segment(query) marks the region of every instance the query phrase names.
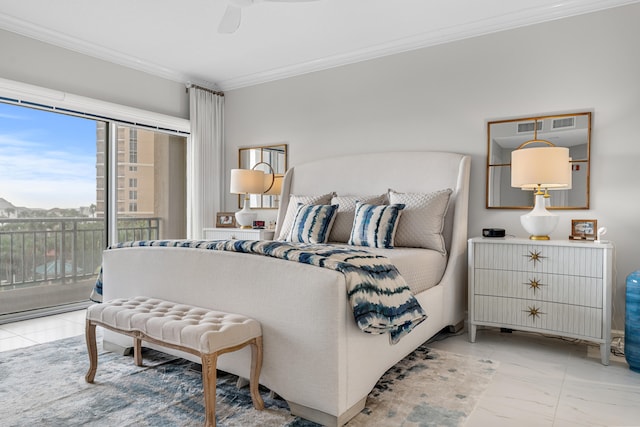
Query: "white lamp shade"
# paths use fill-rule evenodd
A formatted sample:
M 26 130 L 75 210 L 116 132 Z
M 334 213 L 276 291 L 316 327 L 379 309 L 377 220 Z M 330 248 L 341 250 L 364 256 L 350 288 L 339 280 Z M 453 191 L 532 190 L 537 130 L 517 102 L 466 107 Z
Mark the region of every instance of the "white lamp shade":
M 275 174 L 273 180 L 273 184 L 269 190 L 264 193 L 270 195 L 280 195 L 281 193 L 283 179 L 285 175 L 279 174 Z M 265 189 L 271 185 L 272 174 L 265 174 Z
M 571 186 L 571 171 L 569 153 L 569 149 L 565 147 L 534 147 L 515 150 L 511 153 L 511 186 L 523 188 L 536 188 L 540 186 L 544 188 L 566 188 Z
M 569 185 L 562 187 L 548 188 L 548 190 L 571 190 L 572 188 L 572 179 L 573 175 L 572 166 L 571 160 L 572 162 L 572 158 L 570 156 L 569 161 L 567 168 L 568 184 Z
M 265 181 L 265 173 L 259 170 L 240 169 L 231 169 L 230 186 L 230 192 L 236 194 L 262 194 L 265 189 L 264 183 Z
M 559 191 L 566 190 L 571 190 L 572 188 L 572 175 L 573 177 L 572 170 L 572 158 L 569 158 L 568 169 L 568 179 L 569 183 L 567 186 L 563 187 L 559 187 L 545 188 L 550 191 L 561 190 Z M 536 191 L 538 187 L 522 187 L 521 189 L 524 191 Z

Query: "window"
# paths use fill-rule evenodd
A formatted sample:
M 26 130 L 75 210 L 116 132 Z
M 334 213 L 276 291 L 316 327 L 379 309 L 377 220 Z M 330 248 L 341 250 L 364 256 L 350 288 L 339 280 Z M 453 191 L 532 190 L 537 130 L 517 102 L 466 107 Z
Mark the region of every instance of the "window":
M 34 108 L 22 106 L 20 101 L 0 98 L 0 317 L 15 316 L 15 312 L 31 312 L 63 305 L 86 304 L 101 264 L 101 256 L 110 236 L 118 241 L 186 237 L 186 135 L 135 126 L 124 126 L 108 119 L 96 120 L 95 116 L 61 113 L 54 107 L 39 105 Z M 37 289 L 43 285 L 47 286 L 46 299 Z M 115 207 L 109 208 L 109 200 L 115 200 Z
M 96 200 L 104 191 L 104 181 L 96 176 L 97 165 L 104 164 L 104 157 L 97 155 L 96 147 L 105 136 L 97 131 L 101 121 L 0 102 L 0 202 L 4 202 L 0 209 L 0 316 L 12 313 L 47 309 L 55 306 L 77 304 L 87 301 L 102 260 L 102 252 L 105 246 L 105 218 L 96 216 Z M 46 286 L 46 292 L 42 292 L 41 286 Z
M 138 151 L 137 130 L 130 127 L 129 132 L 129 163 L 138 163 Z

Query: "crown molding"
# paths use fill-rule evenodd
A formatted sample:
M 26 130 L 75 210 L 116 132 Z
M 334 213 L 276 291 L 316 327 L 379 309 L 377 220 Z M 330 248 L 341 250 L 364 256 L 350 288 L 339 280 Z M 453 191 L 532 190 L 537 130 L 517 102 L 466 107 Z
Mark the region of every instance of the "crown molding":
M 396 40 L 392 42 L 363 49 L 294 65 L 217 82 L 218 86 L 223 90 L 232 90 L 328 69 L 409 51 L 512 29 L 570 17 L 599 11 L 640 2 L 640 0 L 570 0 L 551 5 L 542 6 L 472 22 L 447 28 L 443 28 Z
M 172 69 L 167 68 L 157 64 L 124 54 L 115 50 L 79 39 L 60 32 L 54 31 L 8 15 L 0 13 L 0 29 L 15 33 L 75 52 L 133 69 L 173 81 L 186 84 L 193 83 L 200 86 L 218 88 L 211 82 L 201 80 Z
M 176 70 L 170 69 L 154 63 L 130 56 L 106 47 L 86 42 L 59 32 L 52 31 L 13 17 L 0 13 L 0 28 L 80 53 L 180 83 L 191 83 L 216 90 L 232 90 L 336 67 L 427 47 L 516 28 L 593 12 L 640 2 L 640 0 L 559 0 L 554 4 L 534 7 L 516 12 L 445 28 L 440 28 L 367 48 L 342 54 L 320 58 L 302 63 L 215 82 L 203 80 Z

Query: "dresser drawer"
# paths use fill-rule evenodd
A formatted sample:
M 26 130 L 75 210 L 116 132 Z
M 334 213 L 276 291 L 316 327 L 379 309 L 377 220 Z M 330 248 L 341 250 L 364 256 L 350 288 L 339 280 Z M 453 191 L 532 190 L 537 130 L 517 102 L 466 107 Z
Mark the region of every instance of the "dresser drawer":
M 515 238 L 491 239 L 478 237 L 469 240 L 469 340 L 474 343 L 478 326 L 500 327 L 582 339 L 600 344 L 601 361 L 606 366 L 609 362 L 611 335 L 611 320 L 613 245 L 606 243 L 584 243 L 568 241 L 535 241 Z
M 597 248 L 587 247 L 580 247 L 577 242 L 575 246 L 557 246 L 529 244 L 525 245 L 515 244 L 496 244 L 478 245 L 474 258 L 474 267 L 478 269 L 494 269 L 515 271 L 538 272 L 572 275 L 587 277 L 603 278 L 603 264 L 602 251 Z
M 603 288 L 599 278 L 520 271 L 477 269 L 474 276 L 475 294 L 479 295 L 526 299 L 538 301 L 547 301 L 599 308 L 603 308 Z
M 532 300 L 476 295 L 473 300 L 474 308 L 474 321 L 509 327 L 534 329 L 542 333 L 560 333 L 583 337 L 601 339 L 602 335 L 603 309 Z

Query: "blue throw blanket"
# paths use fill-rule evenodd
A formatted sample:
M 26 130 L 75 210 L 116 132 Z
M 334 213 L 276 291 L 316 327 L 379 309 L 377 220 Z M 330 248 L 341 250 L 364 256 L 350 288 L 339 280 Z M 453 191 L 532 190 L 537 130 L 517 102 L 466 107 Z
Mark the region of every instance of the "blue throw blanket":
M 230 251 L 267 256 L 331 269 L 344 274 L 347 286 L 347 295 L 353 310 L 355 320 L 360 329 L 367 333 L 378 334 L 389 332 L 392 345 L 427 318 L 427 316 L 394 265 L 387 258 L 362 250 L 330 245 L 303 244 L 275 241 L 228 240 L 214 241 L 174 240 L 152 240 L 120 243 L 107 249 L 132 247 L 158 246 Z M 102 293 L 102 271 L 101 269 L 92 299 L 100 301 Z

